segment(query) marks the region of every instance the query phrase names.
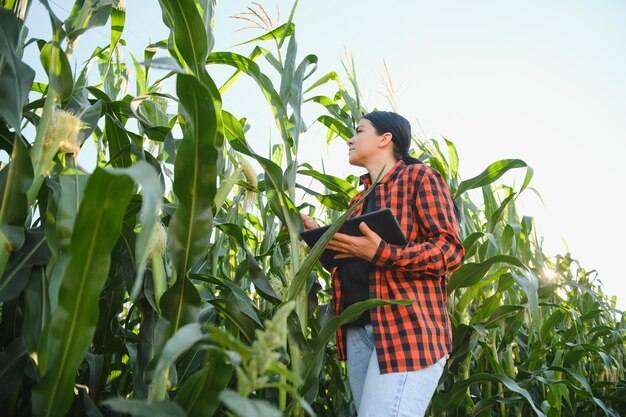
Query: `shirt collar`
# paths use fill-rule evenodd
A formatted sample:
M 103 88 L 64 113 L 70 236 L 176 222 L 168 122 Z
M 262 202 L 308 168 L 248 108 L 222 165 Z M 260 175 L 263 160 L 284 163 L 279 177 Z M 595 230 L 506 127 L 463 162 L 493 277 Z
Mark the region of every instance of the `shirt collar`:
M 405 165 L 404 161 L 398 160 L 394 165 L 381 179 L 378 183 L 385 183 L 392 179 Z M 368 172 L 359 178 L 359 184 L 365 186 L 365 189 L 368 189 L 372 185 L 372 180 Z

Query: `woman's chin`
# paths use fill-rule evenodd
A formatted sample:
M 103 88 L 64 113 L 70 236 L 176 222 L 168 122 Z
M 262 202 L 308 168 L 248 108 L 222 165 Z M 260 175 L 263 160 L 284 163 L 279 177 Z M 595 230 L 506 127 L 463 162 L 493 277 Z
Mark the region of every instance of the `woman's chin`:
M 352 155 L 349 154 L 348 159 L 349 164 L 353 165 L 354 166 L 362 166 L 359 162 L 357 158 L 356 158 Z

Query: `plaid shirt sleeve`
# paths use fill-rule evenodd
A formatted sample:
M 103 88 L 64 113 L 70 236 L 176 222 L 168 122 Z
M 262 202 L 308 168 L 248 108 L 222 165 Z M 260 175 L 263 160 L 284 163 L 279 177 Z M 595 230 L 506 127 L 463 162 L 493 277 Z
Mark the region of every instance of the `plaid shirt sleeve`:
M 424 175 L 414 194 L 401 196 L 407 200 L 401 203 L 415 205 L 418 225 L 420 232 L 427 240 L 420 242 L 410 242 L 405 246 L 394 245 L 381 241 L 376 253 L 371 262 L 379 267 L 389 268 L 408 273 L 417 273 L 421 275 L 444 276 L 457 269 L 463 261 L 464 251 L 458 232 L 458 225 L 449 190 L 446 183 L 437 171 L 433 170 Z

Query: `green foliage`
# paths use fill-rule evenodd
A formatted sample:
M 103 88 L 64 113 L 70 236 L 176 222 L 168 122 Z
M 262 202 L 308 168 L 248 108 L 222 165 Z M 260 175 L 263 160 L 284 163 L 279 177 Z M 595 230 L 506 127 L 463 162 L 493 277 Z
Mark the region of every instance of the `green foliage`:
M 0 6 L 0 110 L 0 114 L 7 124 L 20 133 L 22 107 L 26 104 L 29 91 L 34 79 L 35 72 L 20 59 L 23 44 L 19 34 L 19 22 L 17 16 Z
M 90 177 L 73 230 L 70 252 L 70 259 L 59 290 L 59 301 L 48 322 L 40 339 L 37 355 L 40 380 L 33 392 L 33 414 L 42 416 L 63 415 L 72 400 L 74 377 L 91 343 L 98 315 L 98 305 L 96 301 L 108 274 L 110 253 L 121 230 L 124 211 L 130 199 L 133 183 L 128 177 L 111 175 L 100 169 L 96 169 Z
M 120 61 L 126 15 L 118 1 L 77 0 L 65 20 L 56 17 L 45 0 L 52 28 L 51 39 L 36 41 L 47 79 L 34 81 L 34 71 L 21 60 L 22 49 L 29 41 L 22 25 L 30 2 L 6 1 L 0 9 L 0 148 L 9 155 L 9 163 L 0 170 L 0 404 L 1 415 L 50 416 L 79 415 L 108 416 L 355 416 L 344 364 L 336 360 L 335 331 L 368 309 L 409 300 L 370 300 L 353 305 L 335 318 L 330 305 L 330 275 L 317 262 L 329 238 L 349 215 L 348 202 L 356 193 L 356 178 L 340 179 L 298 161 L 299 137 L 308 128 L 302 110 L 307 105 L 320 111 L 314 120 L 327 128 L 326 140 L 351 138 L 355 124 L 364 113 L 353 62 L 345 63 L 346 85 L 335 71 L 309 82 L 318 62 L 315 54 L 299 58 L 293 7 L 288 21 L 244 43 L 253 49 L 247 56 L 228 51 L 212 52 L 215 0 L 159 1 L 165 23 L 170 29 L 170 38 L 147 46 L 142 64 L 133 56 L 133 66 Z M 453 350 L 428 416 L 617 416 L 626 414 L 625 387 L 626 350 L 624 344 L 626 319 L 597 284 L 595 271 L 587 271 L 569 254 L 548 258 L 544 255 L 531 218 L 519 215 L 515 203 L 531 182 L 534 171 L 521 159 L 496 161 L 475 177 L 462 180 L 455 144 L 445 138 L 446 153 L 439 141 L 416 142 L 415 156 L 442 173 L 460 209 L 466 261 L 448 280 L 449 313 L 453 326 Z M 250 77 L 269 106 L 282 141 L 265 155 L 253 150 L 247 140 L 246 117 L 222 110 L 222 98 L 240 77 Z M 73 71 L 69 64 L 80 34 L 111 20 L 106 46 L 95 48 L 84 68 Z M 311 251 L 298 240 L 302 225 L 299 211 L 308 209 L 332 228 Z M 98 163 L 87 169 L 76 166 L 75 157 L 84 141 L 94 141 Z M 210 73 L 214 65 L 232 69 L 233 75 L 218 89 Z M 500 183 L 506 172 L 525 172 L 519 190 Z M 132 66 L 137 80 L 135 96 L 124 90 Z M 175 76 L 175 92 L 161 92 L 162 81 Z M 87 69 L 95 62 L 101 78 L 92 84 Z M 169 74 L 153 81 L 150 68 L 166 68 Z M 246 159 L 256 161 L 264 172 L 257 176 Z M 312 180 L 323 189 L 322 193 L 304 185 Z M 329 97 L 320 93 L 321 87 L 336 89 Z M 58 124 L 57 116 L 65 115 L 68 124 Z M 274 51 L 260 46 L 273 43 Z

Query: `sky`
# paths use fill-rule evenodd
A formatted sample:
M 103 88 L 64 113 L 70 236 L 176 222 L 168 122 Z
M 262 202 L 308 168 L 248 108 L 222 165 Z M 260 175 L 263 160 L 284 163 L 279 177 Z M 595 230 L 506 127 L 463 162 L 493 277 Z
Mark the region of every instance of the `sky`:
M 384 2 L 364 0 L 300 0 L 295 16 L 299 60 L 311 52 L 320 59 L 313 80 L 332 70 L 344 75 L 340 61 L 347 51 L 354 57 L 359 83 L 367 108 L 389 108 L 385 93 L 386 66 L 392 83 L 398 112 L 410 120 L 419 138 L 451 139 L 459 151 L 461 178 L 473 178 L 495 160 L 515 158 L 522 159 L 535 170 L 531 186 L 539 192 L 544 202 L 529 190 L 518 199 L 521 214 L 534 217 L 538 235 L 543 236 L 544 253 L 551 256 L 569 251 L 588 270 L 597 270 L 606 293 L 618 296 L 617 307 L 626 310 L 626 289 L 624 269 L 620 262 L 626 230 L 622 207 L 626 169 L 623 162 L 626 149 L 626 2 L 561 0 L 543 1 L 439 1 L 397 0 Z M 266 153 L 270 143 L 280 142 L 268 107 L 255 84 L 244 77 L 223 96 L 224 108 L 240 117 L 247 116 L 252 128 L 247 138 L 258 153 Z M 167 37 L 157 0 L 127 0 L 127 25 L 123 34 L 129 50 L 141 58 L 144 46 Z M 363 173 L 347 163 L 347 147 L 340 139 L 325 145 L 325 128 L 313 123 L 302 138 L 300 162 L 308 162 L 338 176 Z M 215 19 L 215 51 L 226 50 L 247 54 L 251 49 L 249 45 L 235 46 L 262 33 L 257 30 L 242 30 L 246 22 L 230 18 L 253 6 L 250 1 L 219 1 Z M 96 46 L 108 44 L 108 26 L 89 31 L 78 42 L 72 63 L 80 67 Z M 27 23 L 34 37 L 49 38 L 49 22 L 42 6 L 34 1 Z M 281 24 L 287 20 L 292 1 L 259 1 L 274 19 L 279 9 Z M 50 2 L 61 18 L 65 18 L 73 2 L 60 0 Z M 524 172 L 506 174 L 500 182 L 519 185 Z M 39 61 L 33 44 L 25 54 L 25 60 L 36 68 Z M 208 67 L 219 85 L 231 71 Z M 320 109 L 305 108 L 306 121 L 311 125 Z

